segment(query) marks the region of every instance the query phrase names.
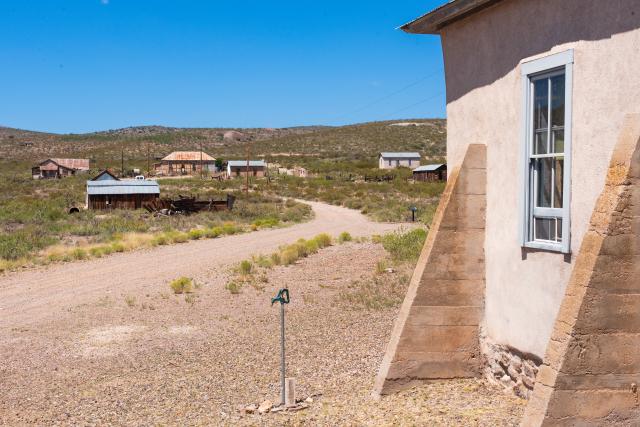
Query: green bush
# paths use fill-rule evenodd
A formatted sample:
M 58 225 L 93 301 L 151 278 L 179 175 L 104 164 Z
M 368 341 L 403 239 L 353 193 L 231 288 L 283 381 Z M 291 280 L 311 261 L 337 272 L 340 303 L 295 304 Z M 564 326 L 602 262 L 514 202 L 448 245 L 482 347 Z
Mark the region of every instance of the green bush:
M 197 240 L 202 238 L 205 234 L 205 233 L 203 230 L 199 229 L 190 229 L 187 234 L 189 239 L 192 240 Z
M 120 253 L 125 251 L 126 250 L 125 246 L 122 243 L 116 242 L 110 245 L 113 252 L 115 252 Z
M 319 245 L 317 241 L 314 239 L 312 239 L 305 242 L 306 256 L 317 253 L 319 249 Z
M 351 235 L 347 231 L 343 232 L 339 235 L 338 240 L 341 244 L 342 243 L 348 242 L 353 240 Z
M 247 260 L 242 260 L 239 266 L 239 272 L 243 275 L 247 275 L 251 274 L 252 270 L 252 266 L 253 267 L 251 262 Z
M 206 229 L 205 232 L 205 236 L 208 238 L 216 238 L 223 234 L 223 230 L 222 227 L 211 227 L 213 228 Z
M 399 232 L 387 234 L 381 237 L 383 247 L 388 251 L 394 261 L 417 261 L 427 236 L 427 231 L 423 229 L 419 228 L 405 233 L 401 233 Z
M 279 265 L 283 262 L 282 261 L 280 253 L 276 252 L 274 253 L 272 253 L 270 257 L 274 265 Z
M 281 252 L 280 256 L 282 265 L 290 265 L 296 262 L 299 258 L 299 253 L 297 249 L 295 248 L 288 248 Z
M 174 280 L 169 284 L 175 295 L 176 294 L 191 293 L 193 290 L 193 279 L 186 277 L 181 277 Z
M 332 245 L 332 239 L 328 234 L 324 233 L 322 233 L 318 235 L 313 239 L 317 242 L 319 248 L 324 248 Z
M 237 281 L 233 280 L 226 284 L 225 288 L 230 291 L 231 294 L 237 294 L 241 293 L 242 285 L 243 284 Z

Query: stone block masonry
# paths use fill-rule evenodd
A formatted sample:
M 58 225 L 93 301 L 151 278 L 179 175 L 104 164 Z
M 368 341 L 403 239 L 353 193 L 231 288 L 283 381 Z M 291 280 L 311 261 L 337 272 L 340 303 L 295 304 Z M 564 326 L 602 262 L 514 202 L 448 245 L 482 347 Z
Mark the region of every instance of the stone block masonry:
M 479 343 L 479 325 L 483 316 L 485 284 L 484 240 L 486 202 L 486 147 L 482 145 L 470 145 L 460 168 L 452 171 L 433 221 L 431 229 L 412 278 L 375 384 L 374 396 L 390 393 L 426 381 L 440 379 L 478 377 L 482 375 L 482 360 Z
M 485 359 L 484 375 L 488 381 L 505 389 L 524 399 L 529 399 L 533 392 L 537 373 L 542 362 L 537 356 L 523 353 L 516 349 L 508 346 L 498 344 L 494 342 L 485 334 L 481 330 L 480 343 L 481 347 L 481 351 Z

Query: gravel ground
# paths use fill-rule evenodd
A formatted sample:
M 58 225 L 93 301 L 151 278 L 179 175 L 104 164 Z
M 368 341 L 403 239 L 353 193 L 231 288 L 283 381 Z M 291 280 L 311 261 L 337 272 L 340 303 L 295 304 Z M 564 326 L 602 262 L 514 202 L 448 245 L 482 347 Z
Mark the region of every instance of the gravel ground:
M 5 425 L 362 425 L 517 425 L 524 408 L 523 402 L 479 381 L 438 382 L 374 402 L 368 395 L 398 308 L 370 311 L 346 307 L 338 295 L 356 279 L 372 277 L 376 262 L 386 255 L 379 245 L 353 243 L 329 248 L 290 267 L 277 267 L 267 272 L 268 282 L 244 287 L 240 295 L 231 295 L 224 287 L 230 273 L 228 266 L 194 276 L 198 289 L 189 297 L 171 294 L 167 283 L 130 292 L 97 296 L 93 301 L 74 306 L 46 320 L 17 324 L 3 332 L 0 347 L 0 385 L 4 395 L 0 402 L 0 422 Z M 287 308 L 288 375 L 296 378 L 298 397 L 316 396 L 308 409 L 292 414 L 245 415 L 239 408 L 268 399 L 279 402 L 279 308 L 270 306 L 270 298 L 284 285 L 291 289 L 292 302 Z

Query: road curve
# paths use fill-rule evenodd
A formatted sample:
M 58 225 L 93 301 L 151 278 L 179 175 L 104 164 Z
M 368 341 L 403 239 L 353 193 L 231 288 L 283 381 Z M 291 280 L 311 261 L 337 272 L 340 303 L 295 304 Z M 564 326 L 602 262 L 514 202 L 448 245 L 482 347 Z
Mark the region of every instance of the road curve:
M 83 304 L 93 302 L 102 297 L 143 291 L 182 276 L 195 277 L 218 270 L 223 266 L 242 260 L 253 254 L 271 253 L 284 244 L 291 243 L 300 238 L 310 238 L 323 232 L 333 235 L 346 231 L 355 236 L 366 236 L 380 234 L 400 228 L 402 224 L 374 223 L 357 211 L 316 202 L 305 202 L 312 206 L 315 216 L 311 221 L 285 228 L 271 229 L 237 235 L 116 254 L 100 259 L 53 265 L 10 273 L 0 277 L 0 329 L 24 325 L 40 321 L 59 312 Z

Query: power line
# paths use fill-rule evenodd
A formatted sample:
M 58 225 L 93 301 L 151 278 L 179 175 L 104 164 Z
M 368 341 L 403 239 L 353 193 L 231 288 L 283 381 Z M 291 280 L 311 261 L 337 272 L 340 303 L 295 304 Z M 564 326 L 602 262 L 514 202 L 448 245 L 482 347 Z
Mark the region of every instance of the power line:
M 343 118 L 351 116 L 357 113 L 367 109 L 377 104 L 393 97 L 413 87 L 418 85 L 431 78 L 439 74 L 441 70 L 438 70 L 411 83 L 405 86 L 400 89 L 382 97 L 375 100 L 344 115 L 343 114 Z
M 405 111 L 434 99 L 444 94 L 444 92 L 440 92 L 436 94 L 417 102 L 410 105 L 397 110 L 391 113 L 385 115 L 384 118 L 390 118 L 396 114 Z

